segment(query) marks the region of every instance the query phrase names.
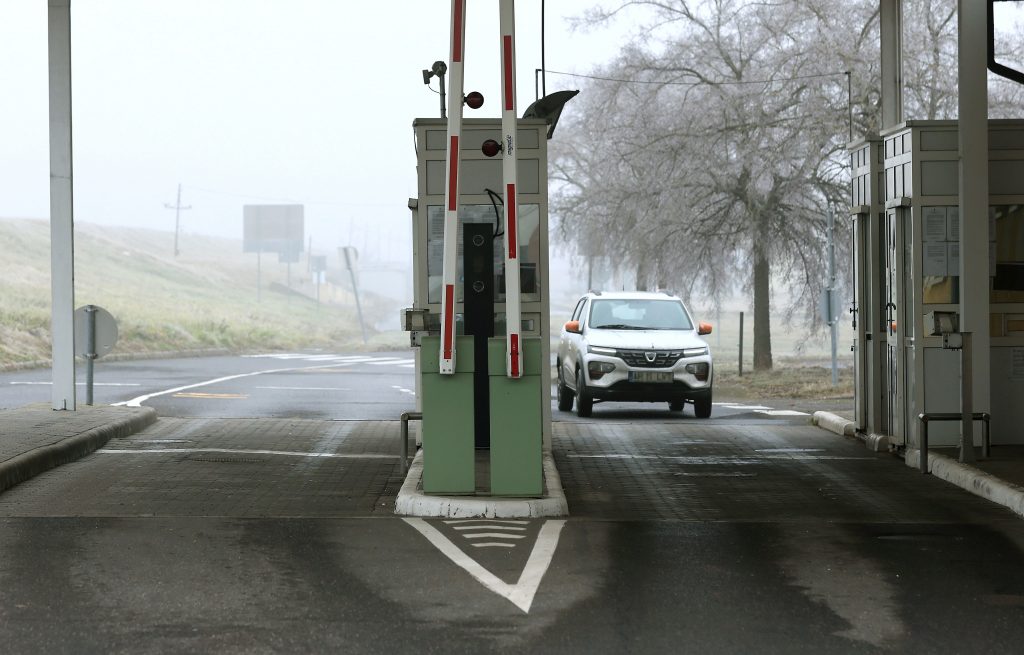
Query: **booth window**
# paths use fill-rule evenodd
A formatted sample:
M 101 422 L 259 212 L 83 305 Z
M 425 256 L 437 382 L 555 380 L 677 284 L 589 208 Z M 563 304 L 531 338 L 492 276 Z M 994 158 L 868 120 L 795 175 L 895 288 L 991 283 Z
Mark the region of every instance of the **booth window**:
M 990 207 L 990 228 L 994 233 L 994 242 L 990 242 L 990 275 L 992 275 L 991 303 L 1024 303 L 1024 205 L 1016 204 Z
M 518 234 L 518 252 L 520 263 L 521 302 L 540 302 L 540 281 L 538 277 L 539 241 L 539 204 L 520 204 L 517 224 Z M 443 242 L 445 211 L 442 205 L 430 205 L 427 212 L 427 245 L 428 303 L 440 303 L 443 265 Z M 460 228 L 458 232 L 457 253 L 457 302 L 463 302 L 463 231 L 460 226 L 465 223 L 488 223 L 495 227 L 495 233 L 500 234 L 500 220 L 496 219 L 494 207 L 489 204 L 463 205 L 459 207 Z M 494 240 L 495 302 L 505 302 L 503 236 L 497 236 Z

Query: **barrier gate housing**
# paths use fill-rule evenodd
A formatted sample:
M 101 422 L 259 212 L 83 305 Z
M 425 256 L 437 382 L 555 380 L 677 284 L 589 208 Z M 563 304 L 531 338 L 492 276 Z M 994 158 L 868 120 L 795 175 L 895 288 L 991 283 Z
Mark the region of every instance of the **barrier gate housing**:
M 413 122 L 417 156 L 418 197 L 409 201 L 413 221 L 414 305 L 423 329 L 411 329 L 416 352 L 417 397 L 422 416 L 423 492 L 438 494 L 475 494 L 534 497 L 543 495 L 542 455 L 550 447 L 551 389 L 548 259 L 547 122 L 541 118 L 517 120 L 518 156 L 517 231 L 523 368 L 520 379 L 506 376 L 505 263 L 502 228 L 503 178 L 501 158 L 489 158 L 480 149 L 487 139 L 501 141 L 501 119 L 463 119 L 459 149 L 461 154 L 458 207 L 458 251 L 455 305 L 456 362 L 454 374 L 439 374 L 439 351 L 443 295 L 442 290 L 448 120 L 424 117 Z M 477 461 L 489 463 L 489 480 L 477 481 Z M 490 457 L 481 461 L 476 454 L 488 451 Z

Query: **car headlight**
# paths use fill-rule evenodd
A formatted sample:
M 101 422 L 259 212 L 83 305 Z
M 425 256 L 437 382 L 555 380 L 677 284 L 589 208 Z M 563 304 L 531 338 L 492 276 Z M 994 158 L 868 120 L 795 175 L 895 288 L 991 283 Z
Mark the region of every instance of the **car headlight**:
M 609 373 L 615 370 L 616 366 L 615 364 L 609 362 L 593 361 L 588 362 L 588 372 L 592 380 L 597 380 L 604 376 L 604 374 Z
M 588 346 L 588 353 L 598 354 L 603 355 L 609 355 L 614 356 L 617 352 L 615 348 L 604 347 L 598 346 Z
M 708 349 L 705 345 L 704 347 L 702 347 L 683 349 L 682 353 L 684 357 L 690 357 L 702 355 L 706 355 L 708 353 Z
M 707 362 L 699 362 L 687 364 L 685 368 L 686 372 L 692 374 L 699 381 L 706 381 L 708 378 L 709 370 L 709 366 Z

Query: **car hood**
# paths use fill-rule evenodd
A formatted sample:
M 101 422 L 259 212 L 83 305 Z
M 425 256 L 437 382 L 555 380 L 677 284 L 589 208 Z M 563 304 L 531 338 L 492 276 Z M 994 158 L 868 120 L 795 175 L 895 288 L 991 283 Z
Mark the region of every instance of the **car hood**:
M 592 329 L 588 331 L 587 339 L 588 345 L 626 349 L 641 350 L 645 349 L 666 350 L 707 346 L 706 342 L 697 335 L 695 330 L 618 330 Z

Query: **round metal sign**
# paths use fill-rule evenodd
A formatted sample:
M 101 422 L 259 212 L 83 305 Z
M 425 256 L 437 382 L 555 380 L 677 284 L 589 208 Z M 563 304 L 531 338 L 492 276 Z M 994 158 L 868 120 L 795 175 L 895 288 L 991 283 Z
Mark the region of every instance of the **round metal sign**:
M 116 320 L 107 310 L 95 305 L 86 305 L 75 310 L 74 315 L 75 355 L 86 357 L 92 355 L 96 357 L 102 357 L 112 350 L 118 339 L 118 329 Z M 89 353 L 89 342 L 90 323 L 94 331 L 93 352 Z

